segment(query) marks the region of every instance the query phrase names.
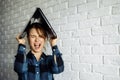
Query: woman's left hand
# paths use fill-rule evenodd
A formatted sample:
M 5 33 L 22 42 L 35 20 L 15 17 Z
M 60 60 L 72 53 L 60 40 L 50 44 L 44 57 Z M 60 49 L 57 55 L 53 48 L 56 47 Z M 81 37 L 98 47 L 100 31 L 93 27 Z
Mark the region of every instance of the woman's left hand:
M 50 43 L 51 47 L 56 45 L 57 43 L 57 38 L 53 39 L 50 39 Z

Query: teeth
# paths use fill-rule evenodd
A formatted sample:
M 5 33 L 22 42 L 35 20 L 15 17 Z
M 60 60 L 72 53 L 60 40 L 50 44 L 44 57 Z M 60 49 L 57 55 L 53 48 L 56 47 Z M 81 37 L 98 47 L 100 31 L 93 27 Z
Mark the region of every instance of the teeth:
M 40 46 L 40 44 L 38 45 L 39 44 L 35 45 L 37 44 L 33 45 L 36 47 L 34 48 L 39 48 Z
M 39 45 L 34 45 L 37 47 L 39 47 Z

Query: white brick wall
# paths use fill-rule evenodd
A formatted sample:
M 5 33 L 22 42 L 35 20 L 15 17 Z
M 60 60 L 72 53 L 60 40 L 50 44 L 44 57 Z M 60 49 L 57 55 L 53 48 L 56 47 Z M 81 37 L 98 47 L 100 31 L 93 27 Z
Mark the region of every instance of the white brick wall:
M 17 80 L 17 76 L 15 72 L 13 71 L 13 67 L 14 55 L 16 54 L 16 50 L 17 42 L 15 39 L 16 34 L 17 34 L 23 30 L 29 19 L 33 13 L 36 7 L 40 7 L 43 11 L 55 30 L 58 35 L 59 39 L 58 43 L 60 50 L 63 54 L 63 58 L 65 63 L 65 71 L 59 75 L 55 75 L 55 80 L 120 80 L 120 0 L 21 0 L 0 0 L 0 11 L 1 9 L 0 16 L 0 37 L 1 35 L 0 42 L 0 80 Z M 48 52 L 51 52 L 50 49 L 49 47 Z

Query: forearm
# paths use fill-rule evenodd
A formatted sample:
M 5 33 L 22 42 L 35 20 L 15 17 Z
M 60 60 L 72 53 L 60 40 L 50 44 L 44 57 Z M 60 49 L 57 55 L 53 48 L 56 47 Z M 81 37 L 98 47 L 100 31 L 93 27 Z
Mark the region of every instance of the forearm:
M 59 73 L 63 71 L 64 69 L 64 64 L 63 60 L 61 56 L 62 55 L 59 50 L 57 46 L 58 45 L 56 45 L 52 47 L 53 55 L 53 66 L 52 67 L 53 73 Z
M 16 72 L 21 73 L 25 72 L 27 69 L 26 56 L 26 46 L 22 44 L 19 44 L 18 46 L 17 55 L 15 56 L 14 69 Z

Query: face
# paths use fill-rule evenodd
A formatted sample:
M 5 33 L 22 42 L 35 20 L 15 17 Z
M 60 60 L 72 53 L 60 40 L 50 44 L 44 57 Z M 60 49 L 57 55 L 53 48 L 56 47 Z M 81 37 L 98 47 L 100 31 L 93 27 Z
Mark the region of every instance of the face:
M 41 31 L 39 30 L 34 29 L 36 28 L 32 28 L 29 33 L 28 39 L 31 50 L 33 53 L 37 53 L 41 52 L 43 48 L 45 43 L 45 39 Z

